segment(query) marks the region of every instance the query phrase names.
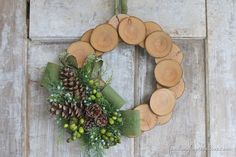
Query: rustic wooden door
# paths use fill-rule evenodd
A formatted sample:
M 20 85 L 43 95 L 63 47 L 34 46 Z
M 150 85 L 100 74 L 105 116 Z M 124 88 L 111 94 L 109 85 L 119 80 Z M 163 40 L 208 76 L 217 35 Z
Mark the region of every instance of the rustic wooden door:
M 137 16 L 146 21 L 151 20 L 157 22 L 171 35 L 182 50 L 184 54 L 183 69 L 186 88 L 183 96 L 178 100 L 171 120 L 168 124 L 156 127 L 152 130 L 145 133 L 140 137 L 133 139 L 123 138 L 122 143 L 106 152 L 106 157 L 236 157 L 236 151 L 236 105 L 236 69 L 236 12 L 236 2 L 232 0 L 216 0 L 212 1 L 200 0 L 128 0 L 128 14 Z M 46 98 L 48 94 L 38 83 L 41 77 L 44 67 L 48 61 L 57 62 L 57 55 L 66 49 L 69 43 L 79 38 L 84 31 L 106 21 L 113 16 L 114 1 L 109 0 L 0 0 L 0 30 L 1 34 L 0 45 L 0 70 L 1 74 L 0 79 L 0 119 L 0 156 L 5 157 L 72 157 L 85 156 L 81 153 L 79 143 L 68 144 L 62 140 L 58 142 L 57 138 L 60 137 L 60 131 L 48 114 Z M 153 72 L 155 61 L 142 48 L 122 44 L 110 53 L 106 53 L 103 57 L 108 67 L 108 73 L 113 74 L 112 86 L 128 101 L 124 108 L 131 108 L 138 104 L 148 102 L 150 95 L 156 88 Z

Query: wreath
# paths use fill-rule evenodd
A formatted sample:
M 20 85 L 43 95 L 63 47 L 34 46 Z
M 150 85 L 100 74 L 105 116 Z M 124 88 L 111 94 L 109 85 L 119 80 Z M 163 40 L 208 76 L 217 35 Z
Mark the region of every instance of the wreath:
M 102 156 L 104 150 L 121 142 L 121 136 L 134 137 L 140 136 L 142 132 L 147 131 L 153 128 L 158 124 L 165 124 L 170 120 L 177 98 L 181 96 L 184 90 L 184 82 L 182 78 L 182 70 L 181 65 L 183 55 L 177 45 L 173 43 L 170 36 L 162 30 L 162 28 L 156 22 L 144 22 L 136 17 L 125 14 L 116 14 L 109 21 L 85 32 L 79 40 L 71 44 L 66 51 L 59 56 L 60 64 L 48 63 L 41 81 L 41 85 L 49 90 L 50 94 L 48 98 L 50 114 L 56 118 L 57 123 L 60 128 L 68 133 L 67 143 L 80 140 L 89 156 Z M 103 80 L 102 77 L 105 72 L 102 68 L 103 62 L 101 55 L 112 50 L 117 46 L 120 41 L 130 45 L 137 45 L 146 49 L 149 54 L 154 57 L 157 64 L 154 71 L 154 74 L 157 81 L 157 89 L 152 95 L 148 104 L 137 105 L 134 109 L 124 110 L 120 108 L 125 104 L 125 100 L 110 86 L 111 79 Z

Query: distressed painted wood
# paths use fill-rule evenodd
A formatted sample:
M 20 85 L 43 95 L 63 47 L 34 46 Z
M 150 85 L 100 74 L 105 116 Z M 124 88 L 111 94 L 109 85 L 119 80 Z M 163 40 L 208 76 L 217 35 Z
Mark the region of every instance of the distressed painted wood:
M 29 118 L 29 156 L 32 157 L 53 156 L 64 157 L 79 157 L 78 153 L 82 156 L 79 144 L 77 143 L 68 144 L 65 142 L 66 138 L 62 139 L 60 144 L 56 143 L 59 132 L 60 132 L 52 118 L 50 118 L 47 106 L 46 98 L 49 94 L 43 88 L 39 86 L 38 82 L 40 79 L 43 72 L 43 68 L 48 61 L 57 62 L 57 57 L 60 52 L 67 48 L 68 44 L 50 44 L 30 43 L 28 55 L 29 82 L 28 86 L 29 90 L 28 96 Z M 134 80 L 134 47 L 122 44 L 110 53 L 105 54 L 103 58 L 107 64 L 108 71 L 106 79 L 112 74 L 112 70 L 117 69 L 113 73 L 113 77 L 112 86 L 128 101 L 124 108 L 130 108 L 134 103 L 134 86 L 133 88 Z M 116 147 L 112 148 L 107 152 L 107 156 L 133 156 L 133 139 L 124 138 L 122 143 Z M 122 151 L 126 149 L 130 151 Z
M 207 51 L 208 70 L 207 74 L 208 80 L 208 93 L 209 115 L 209 153 L 208 153 L 210 157 L 232 157 L 236 156 L 236 111 L 236 45 L 236 1 L 232 0 L 228 0 L 224 1 L 220 0 L 216 0 L 212 1 L 207 1 L 208 11 L 207 10 L 208 26 L 208 38 L 207 42 L 208 46 Z
M 31 0 L 30 9 L 30 38 L 34 40 L 49 40 L 53 41 L 58 40 L 67 40 L 76 39 L 82 35 L 87 30 L 96 26 L 97 25 L 105 22 L 114 15 L 114 0 L 69 0 L 65 1 L 53 0 Z M 129 14 L 137 16 L 145 20 L 152 20 L 157 22 L 168 32 L 174 37 L 181 38 L 185 37 L 204 38 L 206 33 L 205 28 L 205 0 L 199 0 L 196 1 L 192 0 L 171 0 L 167 1 L 159 0 L 128 0 Z
M 184 54 L 183 68 L 185 85 L 185 93 L 177 100 L 177 104 L 174 110 L 172 119 L 166 124 L 162 126 L 157 126 L 150 131 L 146 132 L 140 137 L 135 140 L 135 157 L 155 157 L 159 156 L 172 157 L 206 157 L 205 146 L 205 97 L 204 74 L 204 41 L 200 40 L 177 40 L 176 43 L 182 50 Z M 156 90 L 156 82 L 153 74 L 156 63 L 153 58 L 147 55 L 147 53 L 141 50 L 137 56 L 139 66 L 137 70 L 136 90 L 137 92 L 136 97 L 137 103 L 148 103 L 151 95 L 154 90 Z
M 0 0 L 0 64 L 0 109 L 0 156 L 7 157 L 21 157 L 24 153 L 23 145 L 26 146 L 26 143 L 24 143 L 24 132 L 23 132 L 25 128 L 24 124 L 25 112 L 25 99 L 24 78 L 24 68 L 26 49 L 26 45 L 24 39 L 26 33 L 25 20 L 25 0 Z

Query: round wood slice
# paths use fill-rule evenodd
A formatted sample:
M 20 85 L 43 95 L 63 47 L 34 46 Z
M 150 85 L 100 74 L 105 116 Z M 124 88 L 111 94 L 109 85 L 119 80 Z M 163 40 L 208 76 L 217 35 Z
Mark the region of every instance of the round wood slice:
M 147 21 L 149 22 L 145 22 L 146 33 L 146 37 L 147 36 L 152 33 L 156 31 L 162 31 L 162 29 L 159 24 L 156 23 L 152 21 Z M 144 41 L 143 40 L 140 44 L 139 42 L 139 46 L 143 48 L 145 47 Z
M 176 98 L 180 98 L 178 97 L 182 96 L 183 93 L 185 89 L 185 84 L 183 79 L 181 79 L 179 83 L 176 85 L 170 88 L 169 89 L 175 93 Z
M 158 116 L 157 119 L 157 123 L 156 121 L 157 125 L 161 125 L 165 124 L 170 120 L 172 116 L 172 112 L 168 114 L 163 116 Z
M 160 116 L 166 115 L 170 113 L 173 109 L 175 105 L 176 100 L 175 97 L 174 93 L 168 89 L 164 88 L 163 88 L 155 91 L 152 95 L 150 101 L 150 106 L 152 111 L 156 114 Z
M 94 29 L 89 29 L 89 30 L 85 32 L 82 36 L 80 40 L 86 42 L 90 43 L 88 42 L 90 42 L 91 35 Z
M 91 35 L 90 42 L 91 44 L 96 50 L 104 52 L 107 52 L 112 50 L 117 46 L 118 42 L 118 34 L 115 28 L 109 24 L 103 24 L 98 26 L 93 30 L 93 31 Z
M 168 88 L 170 90 L 174 92 L 177 99 L 178 98 L 181 96 L 182 96 L 183 93 L 185 89 L 185 84 L 183 79 L 181 79 L 179 83 L 176 85 L 172 87 Z M 166 88 L 164 87 L 157 83 L 157 89 Z
M 155 77 L 158 83 L 163 86 L 167 87 L 171 87 L 175 86 L 179 82 L 182 77 L 182 69 L 179 63 L 174 60 L 163 60 L 156 65 L 154 73 L 155 73 Z
M 183 59 L 183 54 L 180 50 L 180 49 L 176 44 L 172 44 L 172 48 L 170 53 L 165 57 L 159 58 L 155 58 L 155 62 L 157 63 L 163 60 L 170 59 L 176 60 L 178 63 L 181 63 Z
M 146 35 L 146 31 L 145 24 L 141 20 L 136 17 L 135 17 L 129 16 L 131 17 L 124 18 L 120 23 L 118 27 L 118 31 L 121 38 L 124 42 L 129 44 L 134 45 L 138 44 L 143 41 L 144 41 Z
M 95 53 L 94 49 L 93 48 L 89 43 L 81 41 L 78 41 L 73 43 L 68 47 L 67 52 L 74 56 L 75 56 L 76 59 L 78 64 L 80 67 L 83 66 L 83 65 L 85 61 L 87 56 L 93 53 Z
M 136 109 L 133 110 L 138 110 L 140 113 L 141 125 L 141 129 L 142 131 L 146 131 L 150 130 L 155 127 L 157 119 L 157 115 L 154 114 L 150 109 L 149 105 L 147 104 L 143 104 L 141 105 L 140 105 L 134 108 Z
M 145 47 L 147 51 L 150 55 L 154 57 L 159 58 L 167 56 L 170 52 L 172 47 L 172 41 L 169 35 L 164 32 L 160 31 L 156 31 L 147 36 L 147 37 L 145 41 Z
M 103 52 L 99 51 L 95 51 L 96 56 L 100 56 L 104 54 Z
M 112 25 L 115 29 L 117 29 L 119 24 L 121 21 L 122 20 L 127 17 L 130 17 L 126 14 L 117 14 L 119 15 L 114 15 L 109 21 L 108 23 Z

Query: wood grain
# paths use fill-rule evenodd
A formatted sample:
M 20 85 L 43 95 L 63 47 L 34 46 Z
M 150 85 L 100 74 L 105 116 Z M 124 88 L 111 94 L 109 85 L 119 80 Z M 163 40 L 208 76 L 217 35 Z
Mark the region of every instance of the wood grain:
M 94 27 L 99 24 L 104 23 L 114 15 L 114 0 L 71 0 L 67 1 L 49 0 L 35 0 L 31 1 L 30 10 L 30 38 L 34 40 L 48 40 L 53 41 L 57 40 L 60 41 L 76 39 L 80 36 L 87 30 Z M 160 0 L 128 0 L 128 14 L 136 16 L 146 21 L 154 21 L 161 25 L 165 31 L 169 32 L 172 37 L 185 37 L 204 38 L 206 33 L 205 28 L 205 0 L 200 0 L 196 1 L 192 0 L 170 0 L 166 1 Z
M 176 40 L 177 45 L 182 49 L 185 54 L 185 58 L 183 62 L 184 79 L 186 84 L 186 90 L 182 97 L 177 100 L 176 106 L 173 112 L 173 118 L 165 125 L 155 127 L 154 129 L 145 133 L 140 137 L 135 140 L 135 157 L 155 157 L 160 156 L 170 157 L 174 156 L 195 157 L 206 157 L 206 152 L 204 151 L 205 145 L 205 97 L 204 74 L 204 42 L 201 40 Z M 136 85 L 135 92 L 137 90 L 136 99 L 140 101 L 139 103 L 144 103 L 148 102 L 152 93 L 156 88 L 156 82 L 153 73 L 156 64 L 153 58 L 147 55 L 147 52 L 140 50 L 139 54 L 137 58 L 139 64 L 136 74 Z M 201 151 L 194 151 L 200 148 L 204 149 Z
M 23 140 L 25 136 L 24 131 L 26 129 L 24 124 L 25 114 L 25 99 L 26 95 L 24 86 L 25 82 L 24 76 L 25 72 L 26 41 L 25 43 L 26 27 L 25 28 L 26 21 L 25 0 L 0 0 L 0 64 L 0 109 L 0 156 L 5 157 L 20 157 L 25 154 L 24 149 L 28 144 Z
M 210 157 L 232 157 L 236 156 L 236 113 L 236 68 L 236 26 L 236 2 L 233 0 L 228 0 L 224 1 L 220 0 L 216 0 L 212 1 L 207 1 L 208 11 L 207 10 L 208 26 L 207 55 L 206 59 L 208 63 L 208 69 L 207 73 L 208 81 L 208 89 L 209 119 L 208 123 L 209 129 L 209 153 L 208 153 Z
M 107 78 L 112 75 L 112 81 L 111 86 L 126 100 L 126 104 L 121 108 L 124 109 L 128 109 L 133 108 L 134 104 L 134 96 L 135 90 L 134 92 L 135 70 L 135 48 L 132 46 L 124 44 L 125 43 L 120 43 L 116 49 L 115 49 L 111 52 L 105 53 L 102 57 L 105 63 L 106 65 L 107 63 L 107 68 L 105 68 L 106 66 L 103 68 L 107 69 L 107 74 L 105 78 L 103 79 Z M 134 140 L 135 139 L 123 137 L 125 138 L 122 138 L 122 143 L 108 150 L 106 156 L 109 157 L 114 156 L 114 157 L 118 156 L 123 157 L 134 157 Z

